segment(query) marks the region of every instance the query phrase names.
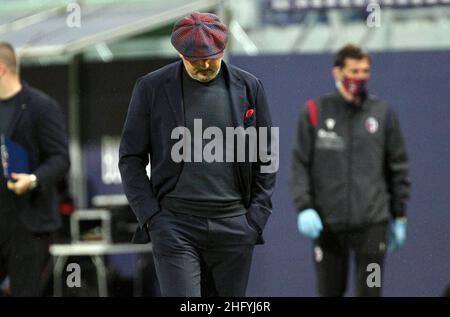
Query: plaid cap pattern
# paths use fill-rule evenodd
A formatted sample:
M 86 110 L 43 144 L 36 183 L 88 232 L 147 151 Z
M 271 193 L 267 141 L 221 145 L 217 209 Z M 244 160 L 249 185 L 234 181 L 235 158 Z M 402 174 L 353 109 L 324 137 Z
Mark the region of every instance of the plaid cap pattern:
M 186 58 L 191 61 L 203 59 L 210 59 L 222 57 L 228 40 L 228 29 L 226 25 L 225 26 L 215 14 L 195 12 L 181 19 L 175 24 L 172 32 L 171 41 L 176 50 Z

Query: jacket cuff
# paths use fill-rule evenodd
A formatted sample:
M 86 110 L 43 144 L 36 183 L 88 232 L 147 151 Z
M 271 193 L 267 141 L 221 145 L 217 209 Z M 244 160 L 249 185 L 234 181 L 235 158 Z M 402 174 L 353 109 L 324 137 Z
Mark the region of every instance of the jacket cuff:
M 137 218 L 140 228 L 143 229 L 147 221 L 159 211 L 160 211 L 160 207 L 156 200 L 152 199 L 147 199 L 135 205 L 133 203 L 131 206 Z
M 271 210 L 263 206 L 255 204 L 252 204 L 248 209 L 249 222 L 250 220 L 257 230 L 260 235 L 264 229 L 269 217 L 271 214 Z
M 315 209 L 313 205 L 311 204 L 301 204 L 303 205 L 297 206 L 297 213 L 300 213 L 305 210 L 311 208 L 311 209 Z
M 391 209 L 390 209 L 392 217 L 395 218 L 406 217 L 406 206 L 404 203 L 400 202 L 392 202 L 391 205 Z

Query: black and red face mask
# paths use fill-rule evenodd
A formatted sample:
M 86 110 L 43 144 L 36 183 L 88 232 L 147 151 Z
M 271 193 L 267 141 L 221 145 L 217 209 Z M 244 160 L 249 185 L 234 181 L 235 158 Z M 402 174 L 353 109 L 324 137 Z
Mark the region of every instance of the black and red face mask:
M 342 83 L 345 88 L 347 92 L 354 96 L 365 96 L 367 93 L 368 79 L 362 79 L 364 80 L 354 78 L 344 77 Z

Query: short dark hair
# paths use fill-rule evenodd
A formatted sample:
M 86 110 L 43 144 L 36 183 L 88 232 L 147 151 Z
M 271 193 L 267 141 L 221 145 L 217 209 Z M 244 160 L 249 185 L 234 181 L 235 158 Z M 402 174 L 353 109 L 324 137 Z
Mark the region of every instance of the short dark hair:
M 359 60 L 366 58 L 371 62 L 371 59 L 369 53 L 357 46 L 350 44 L 348 44 L 342 48 L 338 51 L 335 57 L 334 66 L 337 67 L 341 68 L 345 66 L 345 62 L 347 58 Z
M 12 73 L 17 73 L 17 60 L 14 48 L 10 43 L 4 42 L 0 42 L 0 62 L 4 63 Z

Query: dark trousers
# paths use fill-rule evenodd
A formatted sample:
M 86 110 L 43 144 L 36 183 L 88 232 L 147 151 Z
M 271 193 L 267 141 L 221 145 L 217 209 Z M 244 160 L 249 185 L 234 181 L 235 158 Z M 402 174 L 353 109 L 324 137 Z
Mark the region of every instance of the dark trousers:
M 213 219 L 172 212 L 164 209 L 152 218 L 149 227 L 157 276 L 159 281 L 162 296 L 178 297 L 245 296 L 250 269 L 253 249 L 259 235 L 248 223 L 245 215 L 226 218 Z
M 356 295 L 363 297 L 376 297 L 381 296 L 381 284 L 379 288 L 367 282 L 368 279 L 373 281 L 371 273 L 376 272 L 373 268 L 373 263 L 379 266 L 381 274 L 383 271 L 383 265 L 386 248 L 386 243 L 387 223 L 382 223 L 358 229 L 341 232 L 334 232 L 324 231 L 319 238 L 314 241 L 314 259 L 317 277 L 319 295 L 325 297 L 334 297 L 343 296 L 347 287 L 348 271 L 350 256 L 354 255 L 356 274 Z
M 44 269 L 49 259 L 49 254 L 50 234 L 33 234 L 24 226 L 17 216 L 17 212 L 15 210 L 7 212 L 0 212 L 0 280 L 9 275 L 10 283 L 11 295 L 15 297 L 31 297 L 40 296 L 42 291 L 43 285 L 42 277 Z

